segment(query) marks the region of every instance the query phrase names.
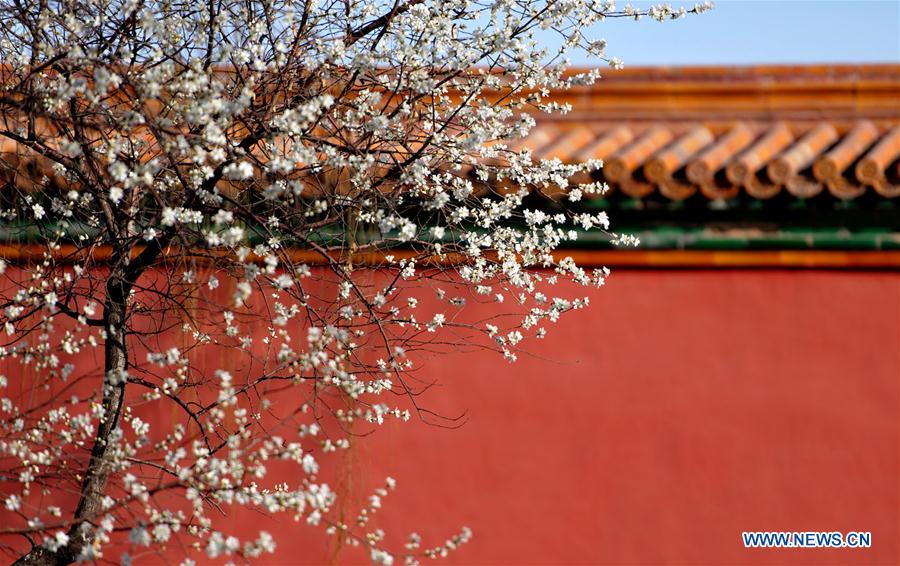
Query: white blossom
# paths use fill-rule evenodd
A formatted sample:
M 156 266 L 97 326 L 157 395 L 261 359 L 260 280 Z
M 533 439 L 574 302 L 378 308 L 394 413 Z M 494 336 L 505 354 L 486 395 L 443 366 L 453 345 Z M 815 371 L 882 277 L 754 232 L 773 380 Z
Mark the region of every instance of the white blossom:
M 347 521 L 329 477 L 357 434 L 422 413 L 409 394 L 426 353 L 449 353 L 469 339 L 511 361 L 565 314 L 590 303 L 573 289 L 601 286 L 610 274 L 606 269 L 586 270 L 562 252 L 582 231 L 601 230 L 614 245 L 635 245 L 637 237 L 609 233 L 610 218 L 583 205 L 584 197 L 604 193 L 602 183 L 570 184 L 603 163 L 569 164 L 515 148 L 539 121 L 573 109 L 549 94 L 595 82 L 600 72 L 566 70 L 569 54 L 582 48 L 601 66 L 621 67 L 595 26 L 607 17 L 676 19 L 710 6 L 617 8 L 606 2 L 447 2 L 255 3 L 221 0 L 211 14 L 203 3 L 96 2 L 43 5 L 0 0 L 0 60 L 3 64 L 4 128 L 0 138 L 29 160 L 5 192 L 0 224 L 26 232 L 44 254 L 28 262 L 0 261 L 3 277 L 0 357 L 9 379 L 0 375 L 0 475 L 8 480 L 4 532 L 31 538 L 41 552 L 71 551 L 79 561 L 132 561 L 162 547 L 200 553 L 201 558 L 243 562 L 277 549 L 269 532 L 243 541 L 215 516 L 242 507 L 352 540 L 379 564 L 445 556 L 472 538 L 468 528 L 432 546 L 412 536 L 405 555 L 374 522 L 396 484 L 391 478 L 362 501 L 356 520 Z M 551 189 L 567 195 L 550 207 L 538 206 L 528 192 Z M 73 517 L 80 498 L 98 512 L 87 523 Z M 538 48 L 539 40 L 558 35 L 557 47 Z M 27 376 L 28 395 L 19 392 L 19 376 Z M 72 494 L 72 479 L 91 485 Z M 127 535 L 128 552 L 112 551 Z

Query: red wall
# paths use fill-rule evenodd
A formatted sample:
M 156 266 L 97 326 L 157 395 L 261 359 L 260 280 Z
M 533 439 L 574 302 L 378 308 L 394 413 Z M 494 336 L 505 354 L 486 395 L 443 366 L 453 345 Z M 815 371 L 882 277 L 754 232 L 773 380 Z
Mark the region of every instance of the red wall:
M 900 461 L 900 274 L 810 271 L 616 271 L 605 288 L 592 292 L 590 308 L 564 316 L 544 340 L 526 343 L 535 356 L 512 364 L 489 352 L 431 358 L 421 373 L 444 384 L 419 403 L 448 415 L 467 412 L 466 425 L 452 431 L 418 422 L 390 425 L 353 445 L 348 486 L 351 500 L 363 500 L 389 474 L 398 480 L 398 489 L 386 498 L 377 522 L 394 541 L 417 529 L 432 546 L 467 524 L 474 530 L 474 540 L 450 556 L 449 563 L 472 564 L 900 564 Z M 322 563 L 334 554 L 320 529 L 244 511 L 222 521 L 221 528 L 253 538 L 261 528 L 275 533 L 280 548 L 269 563 Z M 873 548 L 864 550 L 744 550 L 741 530 L 777 531 L 871 531 Z M 365 554 L 352 548 L 336 555 L 340 563 L 368 562 Z
M 451 556 L 450 563 L 509 564 L 663 564 L 900 563 L 898 432 L 900 425 L 900 275 L 880 273 L 745 271 L 619 271 L 592 298 L 591 308 L 572 315 L 552 330 L 535 358 L 509 364 L 493 354 L 474 354 L 433 360 L 428 370 L 445 385 L 430 402 L 450 413 L 468 410 L 468 422 L 459 430 L 445 430 L 415 422 L 382 431 L 355 448 L 354 485 L 377 483 L 388 473 L 398 479 L 398 490 L 387 498 L 378 524 L 397 537 L 417 528 L 433 544 L 465 523 L 474 529 L 474 540 Z M 871 531 L 873 547 L 866 550 L 747 550 L 740 541 L 743 530 Z M 277 563 L 323 560 L 323 544 L 307 539 L 307 527 L 289 523 L 271 526 L 257 520 L 253 526 L 291 534 L 281 537 Z M 362 553 L 342 553 L 340 562 L 361 562 Z

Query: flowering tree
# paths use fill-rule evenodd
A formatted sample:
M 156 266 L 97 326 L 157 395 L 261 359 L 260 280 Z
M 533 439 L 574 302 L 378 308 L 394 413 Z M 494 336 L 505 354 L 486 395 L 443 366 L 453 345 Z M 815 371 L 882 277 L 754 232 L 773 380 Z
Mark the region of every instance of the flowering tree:
M 552 285 L 563 278 L 587 286 L 603 284 L 606 270 L 586 271 L 554 251 L 577 236 L 575 229 L 608 229 L 605 213 L 573 213 L 565 207 L 601 185 L 569 186 L 568 178 L 601 166 L 534 160 L 527 150 L 510 150 L 509 141 L 526 135 L 537 114 L 567 111 L 546 99 L 548 90 L 593 82 L 598 72 L 566 73 L 566 53 L 579 48 L 618 67 L 590 32 L 606 17 L 676 18 L 686 12 L 661 6 L 642 12 L 593 1 L 306 1 L 0 0 L 0 132 L 4 189 L 0 214 L 6 238 L 21 242 L 0 265 L 0 322 L 6 330 L 0 353 L 0 475 L 5 513 L 0 532 L 3 548 L 23 565 L 109 558 L 129 561 L 150 546 L 247 559 L 275 549 L 267 533 L 246 541 L 218 529 L 209 511 L 242 506 L 293 517 L 366 549 L 377 562 L 439 555 L 468 539 L 467 531 L 427 551 L 414 535 L 405 550 L 384 548 L 382 533 L 368 523 L 394 481 L 377 490 L 352 523 L 334 517 L 335 494 L 321 475 L 319 459 L 349 446 L 353 436 L 390 418 L 442 421 L 416 400 L 428 384 L 416 375 L 418 351 L 445 351 L 461 340 L 492 348 L 513 361 L 525 335 L 541 336 L 561 314 L 588 304 L 586 298 L 556 296 Z M 566 196 L 557 214 L 529 208 L 525 195 L 563 189 Z M 464 308 L 466 302 L 494 303 L 491 320 L 475 320 Z M 423 312 L 417 306 L 422 293 L 438 294 L 442 308 Z M 276 483 L 266 472 L 292 466 L 293 483 Z M 560 35 L 556 51 L 540 48 L 535 33 Z

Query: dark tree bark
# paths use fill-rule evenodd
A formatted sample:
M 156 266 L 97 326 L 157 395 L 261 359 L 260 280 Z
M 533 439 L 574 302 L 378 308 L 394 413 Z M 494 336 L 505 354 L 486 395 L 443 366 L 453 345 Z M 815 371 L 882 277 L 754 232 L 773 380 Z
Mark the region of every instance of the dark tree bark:
M 82 481 L 79 501 L 74 514 L 74 522 L 68 531 L 69 541 L 67 545 L 54 552 L 42 546 L 36 546 L 28 553 L 16 561 L 15 565 L 31 566 L 69 564 L 77 560 L 84 547 L 91 543 L 91 531 L 84 529 L 102 512 L 101 505 L 109 475 L 113 464 L 110 458 L 109 441 L 119 422 L 122 412 L 126 384 L 122 377 L 127 369 L 126 322 L 127 299 L 132 283 L 124 281 L 121 275 L 115 274 L 107 281 L 104 308 L 104 318 L 107 335 L 104 346 L 105 354 L 103 393 L 103 417 L 98 427 L 87 468 Z

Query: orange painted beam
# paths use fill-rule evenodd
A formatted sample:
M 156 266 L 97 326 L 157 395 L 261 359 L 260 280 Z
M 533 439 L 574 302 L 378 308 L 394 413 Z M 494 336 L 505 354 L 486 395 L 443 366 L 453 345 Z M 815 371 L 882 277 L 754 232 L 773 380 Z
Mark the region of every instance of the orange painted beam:
M 683 268 L 773 268 L 872 269 L 900 269 L 900 250 L 736 250 L 732 251 L 712 250 L 576 250 L 560 250 L 555 255 L 560 258 L 570 256 L 580 265 L 588 267 Z M 409 250 L 396 250 L 389 252 L 358 252 L 354 254 L 354 264 L 368 266 L 382 266 L 387 264 L 387 255 L 397 260 L 415 257 L 422 263 L 447 265 L 464 260 L 460 255 L 448 255 L 443 258 L 421 259 L 421 255 Z M 25 263 L 44 259 L 46 248 L 37 244 L 0 245 L 0 257 L 8 261 Z M 325 264 L 323 256 L 315 251 L 302 249 L 287 250 L 292 261 L 299 263 Z M 87 252 L 78 250 L 75 246 L 63 245 L 52 255 L 59 261 L 66 262 L 86 258 Z M 111 250 L 107 245 L 92 249 L 90 256 L 93 261 L 102 263 L 111 257 Z M 217 253 L 199 249 L 198 254 L 212 256 Z M 339 261 L 342 256 L 336 251 L 331 257 Z

